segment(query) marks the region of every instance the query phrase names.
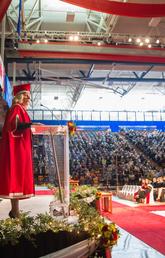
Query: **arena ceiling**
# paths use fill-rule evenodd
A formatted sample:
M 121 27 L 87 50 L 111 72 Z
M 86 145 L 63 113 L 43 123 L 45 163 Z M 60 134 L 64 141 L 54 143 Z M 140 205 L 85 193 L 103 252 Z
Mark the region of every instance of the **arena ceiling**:
M 26 0 L 22 1 L 23 6 L 22 17 L 22 30 L 19 38 L 17 31 L 19 0 L 12 0 L 6 15 L 5 40 L 6 69 L 10 80 L 14 83 L 19 83 L 27 81 L 31 82 L 33 86 L 33 108 L 42 108 L 40 104 L 52 109 L 119 110 L 165 110 L 164 100 L 165 90 L 165 17 L 152 17 L 142 18 L 122 16 L 94 11 L 83 8 L 58 0 Z M 127 0 L 115 2 L 164 4 L 165 1 L 153 0 Z M 3 22 L 2 24 L 1 37 L 3 33 Z

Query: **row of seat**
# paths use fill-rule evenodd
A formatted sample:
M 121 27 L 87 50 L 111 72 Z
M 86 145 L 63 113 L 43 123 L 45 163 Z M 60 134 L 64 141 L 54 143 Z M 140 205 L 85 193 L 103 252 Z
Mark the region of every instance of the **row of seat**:
M 136 185 L 124 185 L 121 191 L 118 192 L 117 195 L 119 198 L 128 200 L 132 201 L 134 200 L 134 196 L 135 192 L 137 192 L 140 188 L 140 186 Z
M 135 201 L 134 196 L 134 194 L 142 187 L 138 185 L 124 185 L 121 191 L 118 192 L 117 195 L 119 198 L 131 201 Z M 151 187 L 151 192 L 147 195 L 145 199 L 145 203 L 150 204 L 148 203 L 152 203 L 154 202 L 153 187 L 152 185 L 148 185 Z

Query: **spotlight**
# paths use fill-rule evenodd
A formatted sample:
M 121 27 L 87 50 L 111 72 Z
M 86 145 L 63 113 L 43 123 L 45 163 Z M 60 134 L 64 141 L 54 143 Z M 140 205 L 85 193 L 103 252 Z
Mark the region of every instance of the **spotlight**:
M 132 42 L 132 38 L 130 38 L 129 37 L 128 42 Z
M 139 39 L 138 37 L 136 40 L 137 43 L 140 43 L 141 41 L 140 37 Z
M 147 37 L 145 40 L 145 43 L 149 43 L 150 41 L 149 37 L 148 39 Z
M 158 38 L 156 41 L 156 44 L 159 44 L 160 42 L 160 40 Z
M 140 42 L 139 46 L 143 46 L 145 44 L 142 42 Z
M 39 38 L 38 40 L 37 38 L 36 43 L 39 44 L 40 42 Z
M 149 43 L 148 48 L 151 48 L 153 46 L 150 44 Z
M 101 46 L 101 42 L 98 42 L 97 45 L 100 46 Z
M 77 35 L 74 36 L 74 41 L 78 41 L 79 40 L 79 36 Z
M 48 43 L 48 39 L 44 39 L 44 43 Z
M 73 41 L 73 36 L 69 36 L 69 40 L 72 41 Z

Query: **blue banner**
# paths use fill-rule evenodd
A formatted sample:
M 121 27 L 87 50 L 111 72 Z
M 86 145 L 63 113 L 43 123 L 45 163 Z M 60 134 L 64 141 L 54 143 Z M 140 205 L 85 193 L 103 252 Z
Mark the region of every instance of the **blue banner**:
M 4 90 L 4 96 L 3 96 L 5 101 L 6 101 L 9 107 L 11 107 L 12 103 L 12 99 L 13 97 L 12 92 L 12 88 L 9 80 L 7 75 L 5 75 Z
M 18 21 L 17 26 L 17 31 L 19 38 L 21 34 L 22 17 L 21 13 L 22 11 L 22 0 L 20 0 L 19 5 Z

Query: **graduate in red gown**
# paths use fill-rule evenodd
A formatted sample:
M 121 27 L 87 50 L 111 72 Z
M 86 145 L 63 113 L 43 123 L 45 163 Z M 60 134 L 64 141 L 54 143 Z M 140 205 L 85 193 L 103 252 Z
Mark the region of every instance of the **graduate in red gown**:
M 30 100 L 30 84 L 22 84 L 24 85 L 14 86 L 13 90 L 14 94 L 13 103 L 11 107 L 8 111 L 6 117 L 2 132 L 2 138 L 0 144 L 0 198 L 7 198 L 11 200 L 11 210 L 9 213 L 9 217 L 19 217 L 19 200 L 22 199 L 28 198 L 34 195 L 33 169 L 32 158 L 32 135 L 30 125 L 31 127 L 31 121 L 28 114 L 26 110 L 27 110 Z

